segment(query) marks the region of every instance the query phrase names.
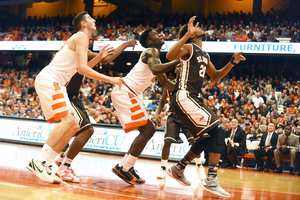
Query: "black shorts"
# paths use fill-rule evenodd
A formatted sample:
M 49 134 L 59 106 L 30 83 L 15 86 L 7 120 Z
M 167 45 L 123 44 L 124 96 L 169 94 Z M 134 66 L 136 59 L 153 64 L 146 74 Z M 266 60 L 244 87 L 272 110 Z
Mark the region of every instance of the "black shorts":
M 81 101 L 78 97 L 74 97 L 73 99 L 70 99 L 70 101 L 73 107 L 77 113 L 80 119 L 79 126 L 80 124 L 80 130 L 74 135 L 76 136 L 83 132 L 84 131 L 90 128 L 92 128 L 91 121 L 90 123 L 89 117 L 86 111 L 85 110 L 84 106 Z
M 164 140 L 168 140 L 173 143 L 176 143 L 179 138 L 180 130 L 181 129 L 185 136 L 186 136 L 187 140 L 193 139 L 194 138 L 184 125 L 181 120 L 179 120 L 176 114 L 170 113 L 167 118 L 166 123 L 165 133 Z
M 174 110 L 178 117 L 183 123 L 194 137 L 196 142 L 204 133 L 208 133 L 211 130 L 219 125 L 219 121 L 214 113 L 207 107 L 209 106 L 204 105 L 202 99 L 193 94 L 183 90 L 178 90 L 172 94 L 171 102 L 171 106 L 173 110 Z

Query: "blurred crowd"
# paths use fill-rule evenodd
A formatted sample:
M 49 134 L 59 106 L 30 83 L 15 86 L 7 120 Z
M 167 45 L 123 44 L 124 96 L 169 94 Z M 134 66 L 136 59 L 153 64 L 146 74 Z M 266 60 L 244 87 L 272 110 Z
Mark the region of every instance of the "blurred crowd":
M 277 42 L 279 38 L 291 38 L 291 42 L 299 42 L 300 36 L 300 27 L 298 17 L 292 17 L 291 13 L 285 12 L 276 12 L 272 10 L 264 14 L 254 16 L 250 13 L 237 12 L 231 13 L 221 13 L 211 14 L 206 17 L 202 15 L 198 14 L 196 20 L 201 28 L 205 31 L 205 41 L 231 41 L 244 42 L 248 41 L 263 42 Z M 177 13 L 168 15 L 146 15 L 136 14 L 124 15 L 113 11 L 107 18 L 97 16 L 96 21 L 98 29 L 93 36 L 93 40 L 120 40 L 139 39 L 140 33 L 151 27 L 154 28 L 163 35 L 166 41 L 178 40 L 178 31 L 183 24 L 188 22 L 189 18 L 194 14 L 190 15 L 185 13 L 181 14 Z M 29 17 L 25 20 L 0 20 L 0 41 L 19 41 L 62 40 L 66 40 L 72 35 L 73 28 L 71 23 L 74 16 L 68 15 L 69 16 L 43 17 Z

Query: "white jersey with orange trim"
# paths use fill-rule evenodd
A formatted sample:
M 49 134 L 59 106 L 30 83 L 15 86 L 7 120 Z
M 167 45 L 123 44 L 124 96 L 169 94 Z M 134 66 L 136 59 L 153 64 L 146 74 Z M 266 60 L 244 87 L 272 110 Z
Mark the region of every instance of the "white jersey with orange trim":
M 82 32 L 78 32 L 72 36 L 56 54 L 52 61 L 38 74 L 37 78 L 45 74 L 50 77 L 51 77 L 56 80 L 56 82 L 60 84 L 61 85 L 65 85 L 72 77 L 77 71 L 78 65 L 76 59 L 76 52 L 68 48 L 68 42 L 74 35 L 78 34 L 82 34 L 86 35 Z
M 79 123 L 79 117 L 78 115 L 72 106 L 68 97 L 67 91 L 65 85 L 72 77 L 77 71 L 78 65 L 76 59 L 76 53 L 68 47 L 68 40 L 58 53 L 55 56 L 49 65 L 44 68 L 37 76 L 35 82 L 35 88 L 38 95 L 40 99 L 43 112 L 45 117 L 48 122 L 53 123 L 68 115 L 68 113 L 72 113 Z M 84 34 L 83 32 L 79 32 L 75 34 Z
M 148 64 L 143 63 L 141 57 L 142 59 L 142 53 L 141 55 L 138 62 L 136 64 L 131 70 L 125 77 L 124 80 L 126 84 L 130 89 L 134 91 L 136 95 L 141 95 L 147 87 L 149 87 L 154 81 L 156 77 L 157 76 L 153 74 L 148 65 Z

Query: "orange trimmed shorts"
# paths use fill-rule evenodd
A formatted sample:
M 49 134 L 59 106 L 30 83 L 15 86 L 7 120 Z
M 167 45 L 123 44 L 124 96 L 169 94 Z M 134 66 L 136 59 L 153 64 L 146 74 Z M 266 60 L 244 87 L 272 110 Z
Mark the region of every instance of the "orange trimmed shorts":
M 136 129 L 141 126 L 144 126 L 147 122 L 149 118 L 149 117 L 143 104 L 143 103 L 142 99 L 131 91 L 124 85 L 123 84 L 120 90 L 118 86 L 117 86 L 113 88 L 112 94 L 111 96 L 113 105 L 115 108 L 117 112 L 119 119 L 120 122 L 123 128 L 126 133 Z
M 35 81 L 35 88 L 38 95 L 40 99 L 42 110 L 45 117 L 48 122 L 53 123 L 68 115 L 69 112 L 73 114 L 75 118 L 79 121 L 79 117 L 72 106 L 69 99 L 66 91 L 66 87 L 61 85 L 54 80 L 52 79 L 44 79 L 41 81 Z

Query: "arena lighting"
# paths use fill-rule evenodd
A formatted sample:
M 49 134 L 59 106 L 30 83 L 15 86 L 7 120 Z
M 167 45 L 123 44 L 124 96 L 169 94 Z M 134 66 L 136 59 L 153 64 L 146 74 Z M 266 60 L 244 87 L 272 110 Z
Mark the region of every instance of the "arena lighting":
M 110 62 L 109 65 L 115 65 L 115 63 L 114 62 Z
M 131 66 L 133 64 L 129 62 L 126 63 L 127 66 Z

